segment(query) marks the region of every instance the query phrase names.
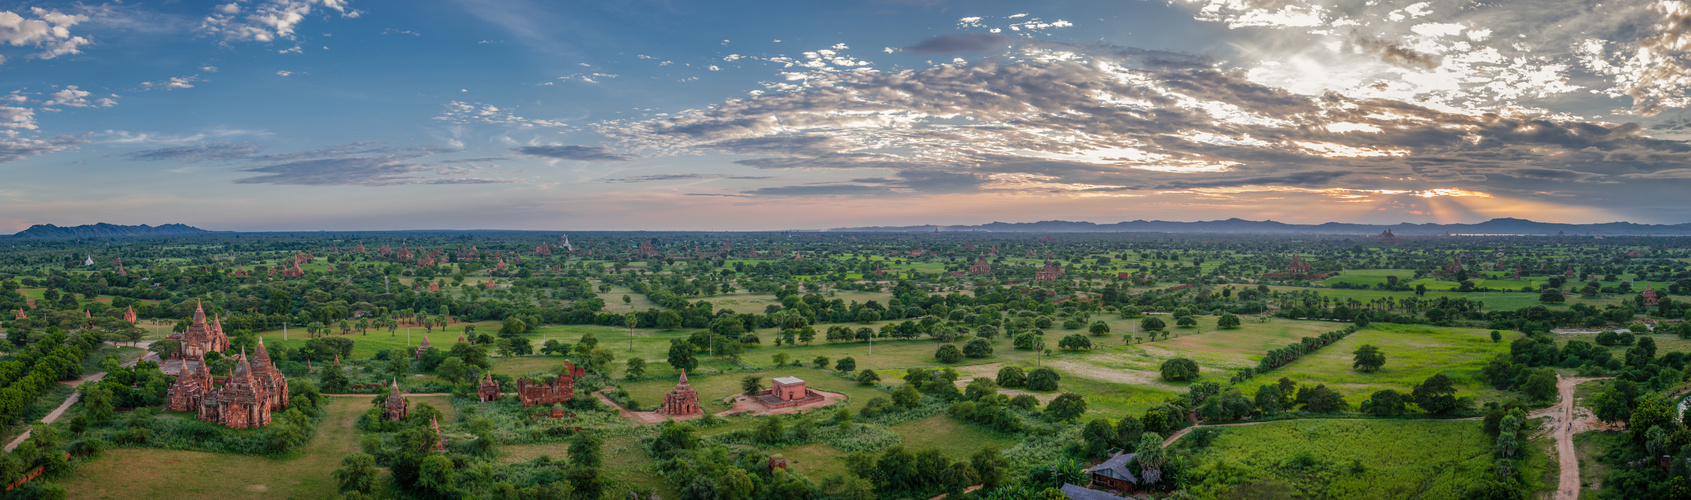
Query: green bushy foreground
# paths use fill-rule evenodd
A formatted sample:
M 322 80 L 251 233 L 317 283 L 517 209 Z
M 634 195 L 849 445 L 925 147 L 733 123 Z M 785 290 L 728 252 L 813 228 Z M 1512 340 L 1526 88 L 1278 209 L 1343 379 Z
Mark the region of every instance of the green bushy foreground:
M 1188 492 L 1199 498 L 1459 498 L 1492 474 L 1492 439 L 1485 434 L 1479 421 L 1335 420 L 1298 420 L 1224 427 L 1214 440 L 1194 453 L 1194 467 L 1187 473 Z M 1533 449 L 1523 463 L 1530 478 L 1549 465 L 1543 452 Z M 1197 447 L 1198 443 L 1181 441 L 1180 446 Z

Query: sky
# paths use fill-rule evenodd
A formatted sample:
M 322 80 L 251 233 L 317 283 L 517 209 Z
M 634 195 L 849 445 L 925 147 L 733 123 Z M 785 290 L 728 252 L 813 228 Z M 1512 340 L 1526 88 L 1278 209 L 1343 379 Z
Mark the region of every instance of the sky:
M 765 230 L 996 222 L 1252 219 L 1300 223 L 1476 222 L 1503 216 L 1554 222 L 1691 223 L 1691 118 L 1691 5 L 1684 1 L 1466 1 L 1134 0 L 1025 2 L 918 0 L 811 1 L 237 0 L 233 1 L 0 2 L 0 233 L 43 223 L 185 224 L 231 231 L 453 229 L 610 230 Z

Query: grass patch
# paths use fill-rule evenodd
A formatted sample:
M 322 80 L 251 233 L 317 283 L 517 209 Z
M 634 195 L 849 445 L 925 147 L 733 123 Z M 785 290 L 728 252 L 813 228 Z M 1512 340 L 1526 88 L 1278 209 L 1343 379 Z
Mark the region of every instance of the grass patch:
M 1507 342 L 1491 342 L 1488 330 L 1381 324 L 1376 324 L 1277 370 L 1257 377 L 1239 386 L 1246 395 L 1254 395 L 1259 386 L 1273 383 L 1283 376 L 1303 384 L 1323 384 L 1344 394 L 1353 406 L 1377 390 L 1393 389 L 1405 394 L 1434 374 L 1441 372 L 1452 378 L 1463 391 L 1460 395 L 1474 396 L 1477 403 L 1510 399 L 1510 394 L 1492 388 L 1479 379 L 1479 372 L 1487 359 L 1496 354 L 1509 352 Z M 1362 373 L 1352 369 L 1353 351 L 1362 344 L 1370 344 L 1380 348 L 1388 358 L 1386 364 L 1374 373 Z
M 1478 421 L 1335 420 L 1301 420 L 1226 427 L 1211 445 L 1195 452 L 1196 464 L 1188 476 L 1189 491 L 1200 498 L 1260 498 L 1289 490 L 1304 498 L 1458 498 L 1472 485 L 1480 484 L 1492 470 L 1492 445 Z

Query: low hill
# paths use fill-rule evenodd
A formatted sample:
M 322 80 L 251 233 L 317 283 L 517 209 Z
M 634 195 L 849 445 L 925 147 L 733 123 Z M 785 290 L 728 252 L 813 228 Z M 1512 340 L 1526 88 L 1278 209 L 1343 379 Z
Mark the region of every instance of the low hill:
M 1107 224 L 1053 220 L 1028 223 L 1014 223 L 996 222 L 974 226 L 966 225 L 838 228 L 831 231 L 864 232 L 931 232 L 937 229 L 942 232 L 980 231 L 989 232 L 1061 233 L 1066 232 L 1153 232 L 1176 233 L 1303 234 L 1378 234 L 1387 229 L 1398 235 L 1486 234 L 1545 235 L 1691 235 L 1691 224 L 1654 225 L 1623 222 L 1588 224 L 1547 223 L 1513 218 L 1500 218 L 1474 224 L 1403 223 L 1388 225 L 1329 222 L 1321 224 L 1292 224 L 1273 221 L 1252 221 L 1235 218 L 1225 220 L 1185 222 L 1139 220 Z
M 12 236 L 18 238 L 107 238 L 141 236 L 210 234 L 210 231 L 182 224 L 165 224 L 157 226 L 141 225 L 117 225 L 105 223 L 63 227 L 48 224 L 37 224 Z

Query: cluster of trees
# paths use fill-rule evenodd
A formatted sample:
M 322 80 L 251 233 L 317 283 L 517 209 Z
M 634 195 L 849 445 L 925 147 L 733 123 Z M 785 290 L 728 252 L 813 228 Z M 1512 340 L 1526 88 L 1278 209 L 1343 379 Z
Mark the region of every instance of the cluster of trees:
M 0 421 L 15 422 L 27 408 L 49 388 L 60 381 L 73 379 L 81 375 L 83 362 L 101 343 L 100 339 L 92 333 L 85 332 L 73 336 L 51 327 L 45 335 L 35 339 L 23 349 L 15 353 L 11 360 L 0 362 Z
M 1358 326 L 1353 325 L 1340 330 L 1324 333 L 1316 337 L 1303 337 L 1299 343 L 1288 344 L 1286 347 L 1269 350 L 1263 357 L 1255 369 L 1254 374 L 1266 373 L 1284 366 L 1299 359 L 1304 356 L 1344 338 L 1360 330 Z

